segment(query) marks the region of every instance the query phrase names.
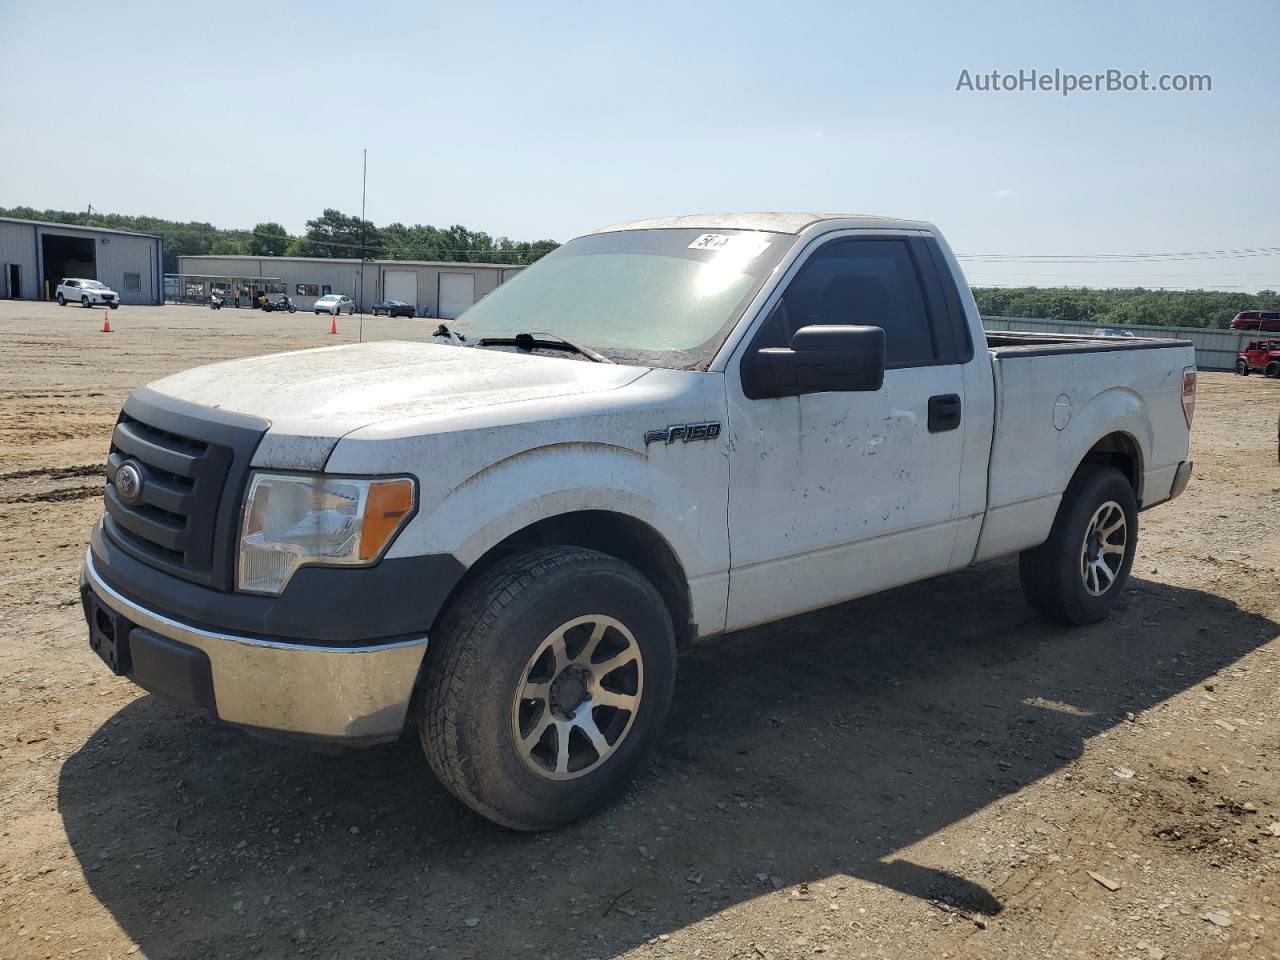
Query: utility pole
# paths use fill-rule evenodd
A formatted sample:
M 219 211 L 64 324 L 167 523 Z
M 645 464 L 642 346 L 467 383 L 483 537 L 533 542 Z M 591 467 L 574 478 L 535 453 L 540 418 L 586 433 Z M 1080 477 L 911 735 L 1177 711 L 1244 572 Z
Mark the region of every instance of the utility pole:
M 359 341 L 363 343 L 363 325 L 365 301 L 365 274 L 367 267 L 366 240 L 366 222 L 365 218 L 367 182 L 367 148 L 363 148 L 362 173 L 361 237 L 360 248 L 361 267 L 360 272 L 360 312 Z
M 90 227 L 91 223 L 91 216 L 93 209 L 91 204 L 89 204 L 87 211 L 85 215 L 85 225 Z

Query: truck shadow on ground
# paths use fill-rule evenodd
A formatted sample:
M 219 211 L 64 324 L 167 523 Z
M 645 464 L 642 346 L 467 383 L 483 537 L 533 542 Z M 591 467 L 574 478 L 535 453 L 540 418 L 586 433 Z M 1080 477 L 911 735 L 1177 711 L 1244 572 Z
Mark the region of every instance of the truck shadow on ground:
M 1211 594 L 1134 579 L 1110 622 L 1071 632 L 1035 619 L 1021 599 L 1015 566 L 1005 561 L 716 640 L 683 656 L 675 705 L 658 754 L 628 793 L 602 813 L 550 834 L 520 835 L 494 827 L 466 811 L 431 777 L 414 741 L 362 752 L 322 756 L 278 747 L 189 716 L 149 696 L 121 710 L 63 765 L 58 806 L 92 891 L 149 957 L 275 955 L 485 957 L 605 957 L 679 930 L 736 904 L 841 874 L 977 914 L 1001 911 L 986 862 L 976 854 L 956 873 L 928 867 L 905 848 L 1058 770 L 1081 753 L 1084 743 L 1214 674 L 1277 634 L 1277 624 Z M 1118 757 L 1116 763 L 1141 769 L 1145 759 Z

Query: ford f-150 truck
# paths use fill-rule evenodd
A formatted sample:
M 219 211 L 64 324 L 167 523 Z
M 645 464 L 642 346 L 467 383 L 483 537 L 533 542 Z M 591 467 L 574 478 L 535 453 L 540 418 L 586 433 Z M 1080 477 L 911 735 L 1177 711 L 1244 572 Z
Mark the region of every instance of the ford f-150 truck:
M 653 743 L 672 697 L 678 648 L 697 641 L 1017 553 L 1025 598 L 1038 613 L 1069 626 L 1098 622 L 1118 600 L 1134 559 L 1140 511 L 1178 496 L 1186 485 L 1197 372 L 1187 341 L 986 333 L 957 261 L 929 222 L 812 213 L 685 216 L 609 227 L 570 241 L 419 342 L 371 342 L 218 363 L 164 378 L 129 395 L 110 441 L 104 516 L 92 531 L 81 586 L 91 645 L 115 672 L 207 715 L 267 736 L 367 745 L 415 731 L 436 774 L 462 802 L 502 825 L 545 829 L 590 812 L 623 784 Z

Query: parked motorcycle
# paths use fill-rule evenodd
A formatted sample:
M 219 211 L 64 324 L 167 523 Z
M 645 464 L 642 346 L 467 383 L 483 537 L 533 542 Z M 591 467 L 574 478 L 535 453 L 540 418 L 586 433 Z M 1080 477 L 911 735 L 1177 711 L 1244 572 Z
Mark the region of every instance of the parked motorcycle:
M 212 310 L 220 310 L 223 305 L 223 299 L 215 294 L 210 296 L 209 305 Z
M 264 312 L 281 311 L 286 311 L 289 313 L 294 313 L 298 310 L 296 306 L 287 295 L 274 302 L 266 301 L 263 305 Z

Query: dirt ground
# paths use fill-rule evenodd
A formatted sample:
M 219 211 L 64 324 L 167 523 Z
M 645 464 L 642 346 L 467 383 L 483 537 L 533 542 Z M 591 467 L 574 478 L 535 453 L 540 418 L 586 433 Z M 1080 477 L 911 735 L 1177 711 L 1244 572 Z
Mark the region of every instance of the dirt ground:
M 1138 562 L 1117 613 L 1106 623 L 1074 632 L 1041 622 L 1022 602 L 1015 564 L 1004 561 L 710 642 L 682 657 L 674 709 L 657 755 L 621 800 L 594 817 L 547 835 L 514 835 L 467 812 L 434 781 L 413 742 L 331 756 L 286 749 L 188 715 L 109 674 L 87 647 L 75 586 L 88 530 L 100 511 L 101 467 L 117 409 L 131 387 L 200 362 L 354 340 L 354 320 L 330 337 L 327 320 L 181 307 L 120 309 L 110 315 L 115 334 L 98 333 L 104 312 L 0 301 L 0 656 L 0 957 L 554 957 L 802 958 L 1280 957 L 1280 546 L 1275 428 L 1280 381 L 1203 373 L 1192 446 L 1197 476 L 1182 499 L 1143 515 Z M 420 325 L 365 321 L 379 337 L 421 331 Z

